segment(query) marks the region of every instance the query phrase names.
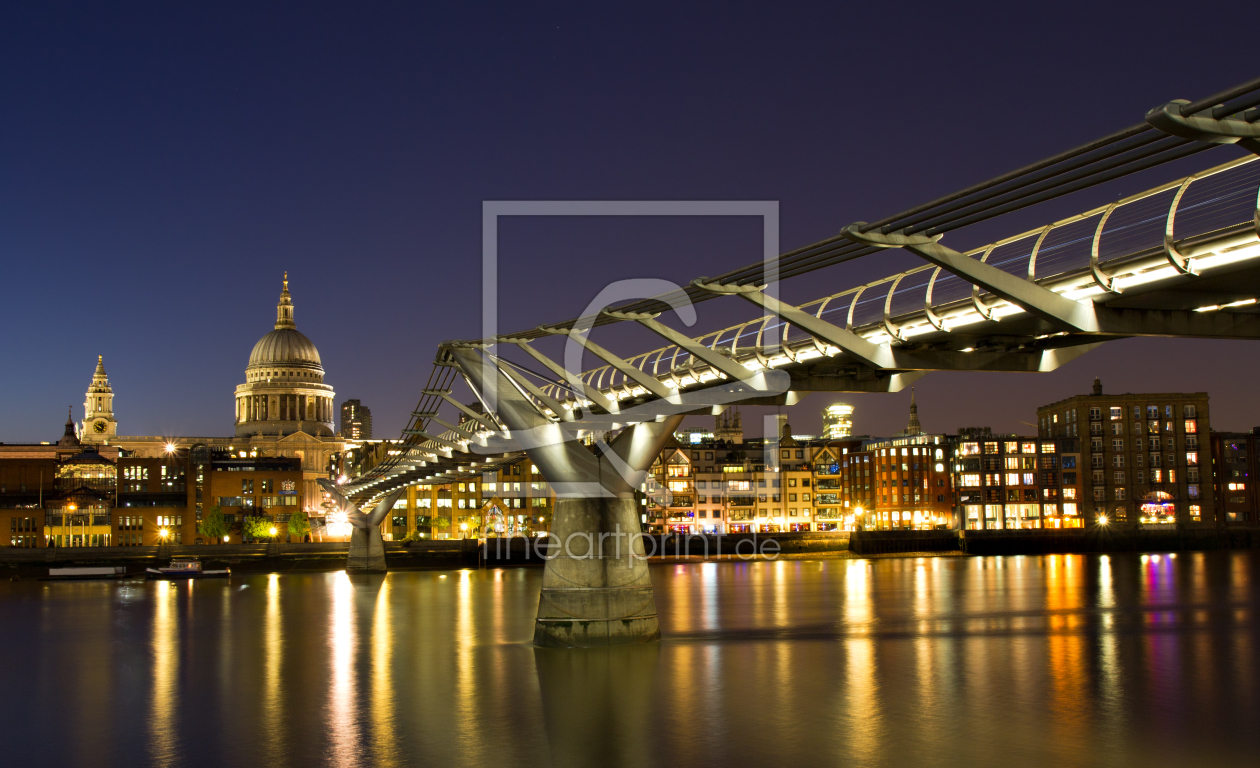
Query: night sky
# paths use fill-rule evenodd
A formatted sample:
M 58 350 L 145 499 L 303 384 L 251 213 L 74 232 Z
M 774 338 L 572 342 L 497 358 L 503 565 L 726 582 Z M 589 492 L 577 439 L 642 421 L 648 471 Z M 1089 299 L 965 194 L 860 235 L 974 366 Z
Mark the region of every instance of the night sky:
M 1000 4 L 968 10 L 957 4 L 784 5 L 537 4 L 533 7 L 419 4 L 114 4 L 8 3 L 0 7 L 0 246 L 5 308 L 0 348 L 0 442 L 56 440 L 71 402 L 78 420 L 97 354 L 104 354 L 122 434 L 227 435 L 232 431 L 232 396 L 255 340 L 271 329 L 283 270 L 289 270 L 298 327 L 316 343 L 338 400 L 357 396 L 373 411 L 377 437 L 396 437 L 422 388 L 439 341 L 480 335 L 481 201 L 553 199 L 779 200 L 784 250 L 828 237 L 853 220 L 872 220 L 1138 122 L 1149 108 L 1175 98 L 1197 99 L 1256 76 L 1254 25 L 1205 5 Z M 753 219 L 512 219 L 500 229 L 502 330 L 517 330 L 574 316 L 608 281 L 636 276 L 686 281 L 760 259 L 760 224 Z M 1253 385 L 1260 371 L 1251 343 L 1152 340 L 1108 344 L 1050 375 L 930 374 L 917 384 L 921 420 L 930 432 L 977 424 L 1027 433 L 1038 405 L 1086 391 L 1097 374 L 1109 391 L 1210 391 L 1213 427 L 1244 430 L 1260 423 Z M 1241 154 L 1224 148 L 1084 195 L 947 236 L 947 244 L 968 248 Z M 806 301 L 914 263 L 891 252 L 784 285 L 784 298 Z M 908 393 L 843 397 L 857 405 L 856 430 L 883 435 L 905 427 Z M 733 298 L 701 304 L 699 330 L 717 328 L 752 311 Z M 821 407 L 842 397 L 816 394 L 788 412 L 796 432 L 815 432 Z

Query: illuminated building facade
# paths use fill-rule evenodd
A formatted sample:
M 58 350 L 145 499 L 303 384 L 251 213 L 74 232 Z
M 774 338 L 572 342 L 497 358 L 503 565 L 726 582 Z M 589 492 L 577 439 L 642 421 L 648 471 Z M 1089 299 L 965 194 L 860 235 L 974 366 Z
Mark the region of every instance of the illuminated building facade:
M 0 531 L 10 527 L 10 538 L 0 540 L 12 546 L 99 546 L 197 542 L 196 525 L 217 496 L 236 497 L 242 493 L 212 493 L 206 485 L 217 470 L 211 465 L 225 459 L 283 459 L 298 475 L 285 478 L 286 491 L 244 494 L 259 504 L 225 510 L 238 518 L 253 508 L 282 523 L 295 503 L 318 528 L 322 496 L 315 481 L 328 475 L 344 445 L 333 433 L 333 389 L 323 382 L 324 372 L 316 346 L 296 329 L 286 274 L 273 329 L 255 343 L 246 368 L 246 382 L 235 390 L 234 437 L 120 436 L 113 391 L 100 355 L 85 394 L 83 419 L 79 427 L 68 420 L 64 436 L 56 444 L 0 445 Z M 93 473 L 113 473 L 113 491 L 97 488 Z M 274 513 L 266 506 L 276 498 Z
M 968 530 L 992 530 L 1084 527 L 1089 508 L 1084 502 L 1079 441 L 1074 438 L 1052 438 L 1009 435 L 994 435 L 986 430 L 955 438 L 951 458 L 954 485 L 963 525 Z
M 942 435 L 915 434 L 865 442 L 862 455 L 869 455 L 872 469 L 872 492 L 862 520 L 863 528 L 867 530 L 927 530 L 956 527 L 953 490 L 948 454 L 951 446 L 948 438 Z
M 1218 521 L 1226 526 L 1253 525 L 1260 523 L 1260 501 L 1250 478 L 1256 475 L 1258 433 L 1260 428 L 1256 428 L 1249 433 L 1211 432 L 1211 456 L 1214 470 L 1213 493 Z
M 338 433 L 345 440 L 372 440 L 372 418 L 370 409 L 362 405 L 359 399 L 350 399 L 343 402 L 340 407 L 340 419 Z
M 1070 439 L 1072 448 L 1078 446 L 1082 504 L 1087 505 L 1089 522 L 1127 527 L 1148 526 L 1214 526 L 1215 506 L 1211 486 L 1209 400 L 1207 393 L 1149 393 L 1105 395 L 1100 381 L 1095 379 L 1092 393 L 1049 404 L 1037 409 L 1040 436 Z
M 838 440 L 850 437 L 852 433 L 852 419 L 854 411 L 854 406 L 843 403 L 835 403 L 824 409 L 822 416 L 822 438 L 826 440 Z

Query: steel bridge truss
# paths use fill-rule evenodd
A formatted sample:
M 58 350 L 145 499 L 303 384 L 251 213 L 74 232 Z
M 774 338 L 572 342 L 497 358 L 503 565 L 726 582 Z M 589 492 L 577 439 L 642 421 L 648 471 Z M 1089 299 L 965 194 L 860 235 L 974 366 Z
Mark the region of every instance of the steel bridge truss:
M 929 371 L 1048 372 L 1109 340 L 1140 336 L 1260 340 L 1260 156 L 1260 129 L 1254 109 L 1235 119 L 1181 114 L 1178 101 L 1148 114 L 1146 122 L 1165 133 L 1207 144 L 1236 144 L 1254 154 L 964 253 L 951 249 L 927 227 L 897 229 L 858 222 L 842 229 L 839 238 L 862 248 L 900 248 L 922 259 L 926 264 L 799 305 L 782 302 L 766 284 L 698 279 L 688 287 L 688 295 L 738 296 L 762 311 L 753 319 L 693 339 L 661 322 L 661 311 L 643 311 L 641 305 L 606 309 L 599 315 L 492 339 L 445 342 L 439 350 L 434 376 L 395 453 L 347 489 L 359 500 L 376 499 L 403 485 L 445 483 L 486 472 L 577 440 L 595 441 L 615 455 L 602 438 L 632 425 L 672 423 L 685 414 L 718 413 L 730 404 L 791 405 L 809 392 L 896 392 Z M 610 322 L 635 322 L 663 339 L 665 346 L 624 358 L 592 340 L 592 328 Z M 536 337 L 559 335 L 604 363 L 581 373 L 570 371 L 532 345 Z M 454 396 L 451 384 L 458 375 L 477 396 L 481 407 L 469 407 Z M 504 347 L 520 351 L 543 371 L 515 363 L 499 354 Z M 664 297 L 675 307 L 686 298 Z

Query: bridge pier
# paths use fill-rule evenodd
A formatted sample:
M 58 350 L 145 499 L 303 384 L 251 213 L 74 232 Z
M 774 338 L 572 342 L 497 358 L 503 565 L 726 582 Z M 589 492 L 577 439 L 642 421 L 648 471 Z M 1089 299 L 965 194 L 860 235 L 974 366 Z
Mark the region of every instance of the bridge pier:
M 353 527 L 347 561 L 346 570 L 352 572 L 383 572 L 387 571 L 382 535 L 378 525 L 368 528 Z
M 553 550 L 545 567 L 534 636 L 535 645 L 546 647 L 598 647 L 658 641 L 660 635 L 652 585 L 639 532 L 638 508 L 633 498 L 566 498 L 557 500 L 552 529 Z
M 383 572 L 387 570 L 384 548 L 380 525 L 404 490 L 398 489 L 384 497 L 370 513 L 363 513 L 338 490 L 337 486 L 326 479 L 319 479 L 318 483 L 336 507 L 346 515 L 352 529 L 346 568 L 347 572 Z
M 547 418 L 497 366 L 485 366 L 478 351 L 464 347 L 450 348 L 450 356 L 486 406 L 499 416 L 556 493 L 556 505 L 534 636 L 536 645 L 547 647 L 602 647 L 650 642 L 660 639 L 655 602 L 641 538 L 640 510 L 634 495 L 664 443 L 681 422 L 683 415 L 652 417 L 638 423 L 627 423 L 611 444 L 599 440 L 591 448 L 578 441 L 583 427 Z

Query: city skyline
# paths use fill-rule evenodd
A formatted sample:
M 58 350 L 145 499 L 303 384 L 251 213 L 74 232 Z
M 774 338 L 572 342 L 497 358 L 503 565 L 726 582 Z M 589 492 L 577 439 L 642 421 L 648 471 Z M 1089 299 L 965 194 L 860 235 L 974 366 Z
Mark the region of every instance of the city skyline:
M 320 85 L 336 70 L 318 45 L 320 20 L 269 48 L 258 37 L 287 29 L 278 18 L 245 33 L 223 18 L 189 9 L 50 20 L 41 9 L 11 9 L 0 36 L 0 64 L 31 76 L 6 82 L 2 95 L 25 119 L 0 128 L 13 154 L 0 181 L 0 250 L 22 290 L 10 299 L 14 317 L 40 318 L 3 340 L 5 396 L 24 405 L 0 414 L 0 440 L 53 440 L 64 404 L 78 401 L 88 360 L 109 359 L 121 416 L 143 434 L 204 434 L 231 412 L 216 394 L 236 384 L 241 350 L 267 321 L 274 275 L 288 269 L 305 296 L 304 328 L 321 340 L 332 386 L 372 403 L 379 437 L 398 429 L 412 408 L 436 341 L 477 333 L 481 201 L 488 199 L 767 199 L 781 201 L 783 249 L 831 235 L 848 220 L 882 215 L 1133 122 L 1150 107 L 1173 98 L 1201 96 L 1231 84 L 1223 73 L 1247 68 L 1246 45 L 1224 45 L 1212 65 L 1150 60 L 1141 34 L 1107 39 L 1085 59 L 1064 58 L 1062 67 L 1014 71 L 988 66 L 989 56 L 1021 54 L 1022 48 L 942 12 L 913 32 L 915 56 L 878 69 L 861 66 L 884 55 L 875 41 L 826 46 L 827 30 L 855 21 L 838 10 L 788 12 L 734 47 L 695 33 L 711 21 L 704 13 L 683 14 L 674 33 L 662 33 L 649 18 L 613 18 L 598 12 L 476 19 L 365 18 L 355 76 L 392 84 L 390 95 Z M 1079 390 L 1098 375 L 1122 391 L 1211 389 L 1221 426 L 1244 430 L 1259 420 L 1246 386 L 1260 366 L 1231 342 L 1139 340 L 1114 342 L 1053 372 L 1012 380 L 997 374 L 931 374 L 916 384 L 927 430 L 988 423 L 997 431 L 1017 431 L 1036 403 Z M 758 225 L 752 221 L 520 221 L 505 224 L 500 311 L 505 322 L 546 320 L 537 307 L 557 266 L 594 250 L 603 266 L 571 279 L 544 304 L 557 319 L 581 309 L 607 280 L 648 274 L 683 281 L 721 264 L 759 259 Z M 971 130 L 971 120 L 937 121 L 934 154 L 904 153 L 920 128 L 889 122 L 875 135 L 850 118 L 862 101 L 827 97 L 847 89 L 859 94 L 924 92 L 956 114 L 1006 114 L 1019 130 L 996 135 Z M 856 395 L 857 431 L 888 434 L 903 428 L 906 395 Z M 892 253 L 822 274 L 834 286 L 880 273 L 909 260 Z M 1142 61 L 1141 77 L 1124 76 L 1125 89 L 1080 86 L 1101 69 L 1127 74 L 1129 60 Z M 977 228 L 973 241 L 1045 218 L 1029 211 Z M 818 395 L 809 397 L 793 417 L 802 432 L 817 432 Z M 132 52 L 110 44 L 132 33 L 163 42 Z M 656 66 L 641 68 L 643 43 L 655 39 L 665 54 Z M 614 97 L 588 78 L 597 70 L 626 86 Z M 993 402 L 989 392 L 1015 386 L 1029 403 Z M 1097 29 L 1136 22 L 1103 9 Z M 1039 33 L 1053 39 L 1066 21 L 1038 19 Z M 624 32 L 612 46 L 595 45 L 614 24 Z M 336 279 L 353 263 L 357 293 Z M 372 297 L 372 310 L 344 302 L 348 296 Z M 541 65 L 533 76 L 513 65 L 523 58 Z M 694 69 L 695 54 L 726 70 Z M 969 39 L 986 55 L 956 55 Z M 51 39 L 20 30 L 52 24 Z M 245 76 L 253 64 L 270 73 L 259 81 Z M 790 133 L 775 115 L 799 115 Z M 603 69 L 564 64 L 592 57 Z M 448 66 L 462 73 L 450 81 L 436 75 Z M 552 107 L 524 111 L 530 97 Z M 285 59 L 305 66 L 275 69 Z

